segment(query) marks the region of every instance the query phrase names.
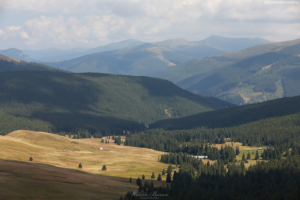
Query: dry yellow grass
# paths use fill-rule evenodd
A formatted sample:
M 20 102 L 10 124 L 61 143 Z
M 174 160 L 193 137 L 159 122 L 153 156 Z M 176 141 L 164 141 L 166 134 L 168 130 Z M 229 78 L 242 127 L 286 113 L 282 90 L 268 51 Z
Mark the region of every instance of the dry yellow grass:
M 33 162 L 38 163 L 44 163 L 59 167 L 73 169 L 77 169 L 80 162 L 83 167 L 81 171 L 109 176 L 129 178 L 130 177 L 134 178 L 141 177 L 144 173 L 149 179 L 153 171 L 157 175 L 162 172 L 162 169 L 168 167 L 168 165 L 157 161 L 162 152 L 144 148 L 131 147 L 113 144 L 111 139 L 109 144 L 101 143 L 101 139 L 72 139 L 54 134 L 39 132 L 19 130 L 11 133 L 5 136 L 0 136 L 0 159 L 24 161 L 28 161 L 30 157 L 33 157 Z M 103 165 L 107 166 L 106 172 L 101 170 Z M 104 150 L 98 150 L 99 146 L 104 146 Z
M 73 139 L 49 133 L 20 130 L 11 133 L 5 136 L 0 136 L 0 193 L 6 195 L 2 196 L 9 199 L 83 199 L 118 199 L 121 195 L 125 195 L 127 191 L 137 191 L 137 187 L 135 183 L 136 178 L 140 177 L 144 174 L 149 181 L 152 172 L 155 172 L 156 178 L 163 168 L 167 169 L 168 165 L 157 161 L 158 157 L 163 153 L 155 150 L 117 145 L 111 139 L 109 144 L 101 143 L 101 139 Z M 166 185 L 165 181 L 154 181 L 154 184 L 158 186 L 164 184 Z M 107 170 L 102 172 L 102 167 L 105 163 Z M 83 169 L 78 168 L 79 163 L 82 163 Z M 97 150 L 100 146 L 104 147 L 104 150 Z M 133 182 L 129 183 L 129 177 L 132 177 Z M 29 157 L 33 157 L 33 162 L 29 161 Z M 165 180 L 165 176 L 161 177 Z M 20 192 L 13 192 L 16 190 Z

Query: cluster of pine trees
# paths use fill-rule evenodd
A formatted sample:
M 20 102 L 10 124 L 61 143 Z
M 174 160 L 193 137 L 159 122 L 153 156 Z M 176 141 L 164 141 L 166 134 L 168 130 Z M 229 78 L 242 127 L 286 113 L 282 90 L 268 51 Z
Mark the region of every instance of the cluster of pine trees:
M 181 170 L 178 172 L 174 172 L 173 179 L 170 187 L 153 187 L 155 186 L 139 187 L 149 196 L 155 192 L 162 195 L 158 199 L 198 199 L 208 200 L 213 199 L 219 200 L 226 199 L 230 200 L 243 199 L 251 200 L 258 199 L 276 200 L 283 199 L 297 199 L 300 188 L 300 158 L 298 154 L 294 156 L 290 156 L 285 159 L 271 160 L 267 162 L 263 161 L 257 161 L 256 165 L 250 166 L 247 170 L 242 161 L 239 165 L 233 164 L 227 165 L 228 171 L 224 170 L 224 163 L 218 161 L 208 167 L 214 173 L 197 173 L 197 176 L 193 176 L 188 170 Z M 131 192 L 128 192 L 125 196 L 120 198 L 125 200 L 140 199 Z

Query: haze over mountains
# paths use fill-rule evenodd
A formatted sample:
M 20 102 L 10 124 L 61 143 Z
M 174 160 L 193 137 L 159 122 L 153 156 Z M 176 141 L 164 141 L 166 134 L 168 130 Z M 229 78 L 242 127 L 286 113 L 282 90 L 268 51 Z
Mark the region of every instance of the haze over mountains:
M 197 94 L 216 97 L 229 102 L 240 105 L 245 104 L 265 101 L 282 97 L 299 95 L 300 91 L 297 89 L 299 85 L 299 40 L 272 43 L 261 38 L 229 38 L 213 35 L 201 41 L 188 41 L 180 38 L 151 43 L 146 43 L 136 40 L 127 40 L 91 49 L 84 49 L 82 48 L 67 50 L 50 49 L 38 51 L 25 51 L 29 56 L 16 49 L 2 50 L 3 55 L 9 55 L 13 58 L 22 60 L 33 61 L 37 58 L 47 60 L 57 60 L 71 58 L 73 59 L 56 62 L 44 62 L 45 64 L 56 68 L 78 73 L 93 72 L 128 75 L 158 77 L 169 80 L 181 87 Z
M 231 51 L 230 41 L 235 40 L 231 38 L 225 38 L 217 36 L 212 36 L 202 41 L 196 42 L 188 41 L 180 38 L 153 43 L 144 43 L 134 46 L 126 48 L 119 48 L 118 50 L 95 53 L 65 61 L 54 63 L 46 63 L 51 66 L 74 72 L 94 72 L 107 73 L 131 75 L 147 75 L 157 70 L 160 70 L 169 66 L 173 66 L 195 59 L 213 55 L 217 55 Z M 237 45 L 233 48 L 239 49 L 245 46 L 249 47 L 260 43 L 260 44 L 268 42 L 268 41 L 258 38 L 240 38 L 236 40 L 242 45 Z M 223 42 L 217 43 L 211 42 L 217 38 Z
M 158 76 L 172 81 L 183 88 L 198 94 L 217 97 L 235 104 L 244 104 L 264 101 L 284 97 L 299 95 L 300 79 L 300 40 L 298 40 L 260 45 L 236 52 L 205 58 L 179 65 L 169 71 L 166 77 L 162 72 Z
M 214 98 L 206 98 L 192 93 L 182 89 L 168 81 L 156 78 L 113 75 L 94 73 L 77 74 L 60 70 L 36 63 L 18 62 L 14 62 L 6 60 L 0 60 L 0 86 L 1 104 L 0 108 L 1 134 L 18 129 L 25 129 L 58 132 L 62 131 L 69 132 L 75 132 L 79 130 L 84 130 L 99 136 L 99 132 L 104 135 L 114 133 L 120 134 L 124 130 L 134 131 L 144 129 L 146 125 L 159 119 L 180 116 L 184 116 L 201 112 L 233 106 L 233 105 Z

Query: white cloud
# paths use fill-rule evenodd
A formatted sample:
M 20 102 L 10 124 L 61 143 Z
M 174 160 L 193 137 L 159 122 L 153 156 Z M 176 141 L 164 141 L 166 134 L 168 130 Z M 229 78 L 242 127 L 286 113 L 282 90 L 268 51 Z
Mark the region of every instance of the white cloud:
M 20 34 L 21 38 L 26 39 L 30 38 L 29 37 L 29 36 L 25 31 L 21 31 Z
M 4 31 L 0 29 L 0 36 L 3 35 L 5 35 L 5 32 Z
M 182 37 L 191 40 L 197 40 L 202 39 L 212 34 L 235 37 L 244 36 L 244 37 L 255 36 L 266 37 L 266 39 L 281 40 L 285 40 L 300 37 L 299 32 L 300 27 L 299 25 L 300 17 L 299 12 L 300 4 L 296 5 L 280 5 L 266 4 L 260 0 L 140 0 L 50 0 L 5 0 L 3 6 L 6 12 L 11 12 L 20 11 L 25 13 L 24 16 L 25 21 L 17 25 L 13 23 L 7 27 L 0 27 L 0 29 L 4 30 L 10 38 L 17 40 L 17 37 L 27 44 L 34 44 L 41 47 L 52 46 L 75 47 L 83 45 L 91 46 L 95 46 L 130 38 L 138 39 L 146 41 L 154 41 L 171 38 Z M 33 18 L 27 18 L 26 13 L 36 13 Z
M 17 31 L 21 29 L 21 26 L 11 26 L 7 28 L 9 29 L 7 30 L 12 31 Z

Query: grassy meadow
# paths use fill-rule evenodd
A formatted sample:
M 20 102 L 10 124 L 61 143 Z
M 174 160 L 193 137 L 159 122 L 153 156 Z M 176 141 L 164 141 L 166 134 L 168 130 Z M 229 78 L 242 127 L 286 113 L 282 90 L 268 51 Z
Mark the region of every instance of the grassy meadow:
M 151 180 L 150 176 L 154 171 L 156 178 L 163 169 L 167 169 L 168 165 L 157 161 L 162 152 L 150 149 L 124 146 L 114 144 L 111 138 L 109 144 L 105 143 L 101 143 L 101 139 L 96 138 L 84 139 L 73 139 L 49 133 L 20 130 L 11 133 L 5 136 L 0 136 L 0 193 L 10 199 L 43 199 L 42 196 L 48 199 L 70 199 L 67 194 L 71 194 L 72 199 L 96 199 L 116 199 L 132 190 L 137 192 L 137 187 L 135 183 L 136 178 L 140 177 L 144 174 L 147 180 Z M 159 186 L 165 184 L 166 175 L 164 175 L 161 182 L 154 181 L 154 184 Z M 20 188 L 19 192 L 13 193 L 14 188 Z M 103 164 L 107 167 L 107 171 L 102 171 Z M 82 165 L 82 169 L 77 168 L 80 162 Z M 104 147 L 104 150 L 97 150 L 100 146 Z M 132 177 L 132 183 L 129 183 L 129 177 Z M 33 161 L 28 161 L 31 156 Z
M 215 146 L 219 149 L 221 149 L 221 146 L 225 147 L 225 145 L 233 146 L 232 145 L 232 143 L 234 148 L 239 147 L 240 152 L 239 155 L 236 156 L 237 161 L 241 161 L 242 159 L 243 154 L 245 154 L 245 158 L 247 158 L 247 154 L 250 153 L 251 155 L 251 159 L 245 159 L 249 162 L 244 164 L 247 169 L 250 165 L 255 165 L 257 160 L 255 160 L 255 158 L 256 152 L 259 147 L 251 146 L 243 146 L 242 143 L 238 142 L 227 142 L 224 144 L 217 144 L 213 145 Z M 259 156 L 263 153 L 263 150 L 258 150 Z M 258 157 L 260 161 L 263 160 L 262 157 Z M 263 146 L 261 147 L 266 149 L 267 147 L 266 147 Z

